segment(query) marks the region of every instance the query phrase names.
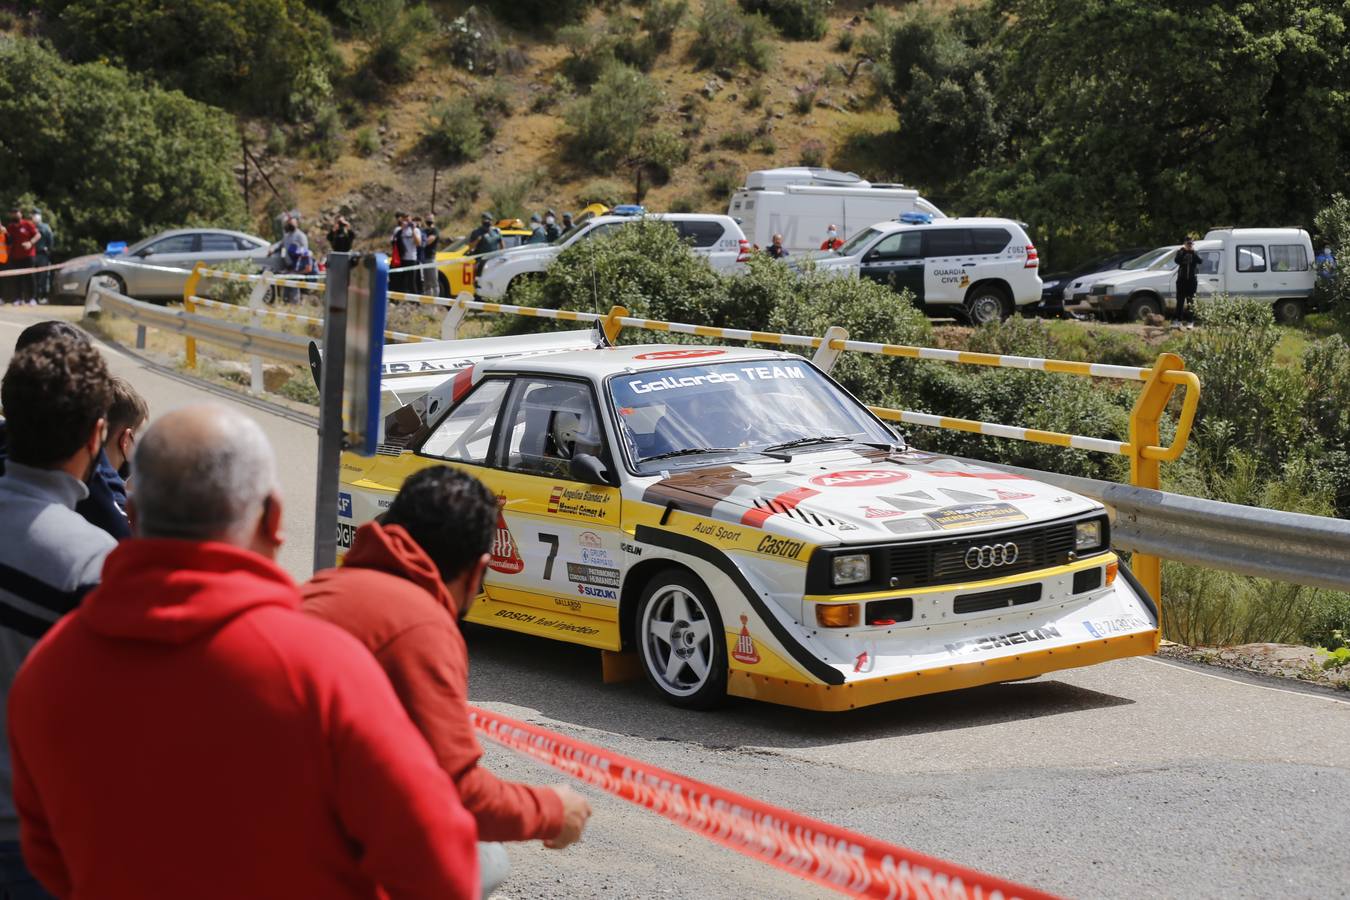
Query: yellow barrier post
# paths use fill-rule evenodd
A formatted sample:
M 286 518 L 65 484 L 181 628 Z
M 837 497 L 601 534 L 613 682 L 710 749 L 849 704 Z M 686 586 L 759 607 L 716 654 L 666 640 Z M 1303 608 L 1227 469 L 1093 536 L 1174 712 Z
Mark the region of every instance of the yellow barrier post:
M 195 305 L 191 299 L 197 292 L 202 276 L 203 262 L 197 262 L 194 266 L 185 283 L 183 294 L 184 310 L 189 313 L 195 312 Z M 185 336 L 185 366 L 189 369 L 195 369 L 197 364 L 196 353 L 196 339 L 191 336 Z
M 629 316 L 629 312 L 625 307 L 616 305 L 612 307 L 609 313 L 601 323 L 602 330 L 607 340 L 611 345 L 615 343 L 623 326 L 619 319 Z
M 1160 446 L 1160 420 L 1175 387 L 1164 375 L 1169 372 L 1184 370 L 1184 362 L 1177 354 L 1163 353 L 1157 358 L 1132 410 L 1129 425 L 1130 482 L 1133 486 L 1156 490 L 1160 490 L 1160 463 L 1167 451 Z M 1132 559 L 1132 571 L 1153 597 L 1161 614 L 1161 561 L 1157 556 L 1135 553 Z M 1176 441 L 1176 446 L 1184 447 L 1184 441 Z

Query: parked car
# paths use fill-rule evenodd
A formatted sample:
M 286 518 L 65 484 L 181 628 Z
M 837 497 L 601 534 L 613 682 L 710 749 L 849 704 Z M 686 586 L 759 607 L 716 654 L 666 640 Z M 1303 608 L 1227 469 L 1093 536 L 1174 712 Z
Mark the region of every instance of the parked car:
M 755 247 L 768 247 L 774 234 L 782 234 L 784 246 L 794 253 L 819 250 L 831 223 L 841 229 L 840 236 L 845 239 L 878 221 L 897 220 L 903 213 L 924 213 L 936 219 L 945 217 L 942 211 L 921 196 L 917 190 L 897 184 L 870 183 L 854 173 L 812 167 L 788 167 L 750 172 L 744 185 L 731 198 L 727 214 L 736 218 Z
M 552 244 L 526 245 L 486 257 L 477 281 L 476 292 L 480 298 L 494 300 L 505 297 L 512 284 L 522 278 L 537 277 L 567 248 L 579 242 L 601 237 L 644 218 L 669 223 L 687 240 L 693 252 L 706 257 L 714 269 L 725 272 L 733 271 L 749 258 L 750 246 L 738 224 L 729 216 L 713 214 L 670 214 L 600 215 L 576 225 Z
M 97 276 L 111 280 L 118 292 L 140 299 L 168 299 L 181 298 L 188 274 L 196 263 L 218 264 L 243 260 L 256 264 L 260 268 L 276 268 L 269 256 L 270 242 L 257 236 L 235 231 L 216 229 L 177 229 L 163 232 L 134 244 L 122 252 L 92 255 L 71 259 L 56 272 L 57 297 L 84 298 L 90 279 Z
M 916 304 L 930 315 L 957 317 L 979 324 L 1009 317 L 1015 311 L 1039 303 L 1042 291 L 1037 250 L 1020 224 L 1007 218 L 940 218 L 926 224 L 881 222 L 854 236 L 838 250 L 815 257 L 813 263 L 823 271 L 872 279 L 899 291 L 909 289 Z
M 1220 293 L 1259 298 L 1271 303 L 1276 320 L 1284 324 L 1296 324 L 1314 303 L 1316 275 L 1313 265 L 1314 254 L 1308 231 L 1294 228 L 1225 228 L 1211 230 L 1194 247 L 1203 260 L 1198 275 L 1197 298 Z M 1146 270 L 1111 278 L 1094 286 L 1089 299 L 1094 310 L 1104 318 L 1141 320 L 1149 313 L 1158 314 L 1176 307 L 1176 266 L 1170 253 Z
M 1081 275 L 1061 286 L 1061 303 L 1065 308 L 1087 304 L 1093 286 L 1101 281 L 1119 275 L 1142 271 L 1159 262 L 1170 258 L 1180 245 L 1166 245 L 1143 252 L 1133 258 L 1119 264 L 1118 267 L 1095 271 Z
M 1080 265 L 1070 271 L 1042 275 L 1042 298 L 1036 311 L 1042 315 L 1054 316 L 1063 315 L 1067 305 L 1065 301 L 1065 289 L 1077 281 L 1092 275 L 1113 270 L 1147 252 L 1147 248 L 1133 247 L 1097 257 Z
M 475 259 L 469 257 L 469 240 L 466 235 L 450 245 L 448 249 L 437 252 L 436 257 L 440 295 L 448 297 L 475 293 Z M 502 235 L 502 249 L 508 249 L 523 245 L 532 235 L 531 229 L 525 228 L 515 219 L 506 226 L 498 225 Z

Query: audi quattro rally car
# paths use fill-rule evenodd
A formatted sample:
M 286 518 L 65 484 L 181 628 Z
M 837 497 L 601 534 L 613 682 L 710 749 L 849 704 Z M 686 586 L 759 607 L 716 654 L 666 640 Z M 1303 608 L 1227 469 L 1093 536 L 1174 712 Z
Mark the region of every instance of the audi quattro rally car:
M 426 465 L 448 464 L 471 472 L 497 493 L 501 504 L 485 590 L 467 614 L 473 622 L 613 651 L 634 650 L 649 681 L 676 706 L 708 707 L 729 694 L 814 709 L 841 710 L 915 695 L 1025 677 L 1155 651 L 1159 636 L 1156 606 L 1110 549 L 1107 512 L 1092 500 L 1035 481 L 907 448 L 900 437 L 813 364 L 792 354 L 742 348 L 657 345 L 533 351 L 476 358 L 452 375 L 410 374 L 440 382 L 410 403 L 392 374 L 385 383 L 406 403 L 389 415 L 379 455 L 344 457 L 338 521 L 339 542 L 348 545 L 355 525 L 379 515 L 407 476 Z M 430 343 L 398 348 L 398 353 L 453 354 Z

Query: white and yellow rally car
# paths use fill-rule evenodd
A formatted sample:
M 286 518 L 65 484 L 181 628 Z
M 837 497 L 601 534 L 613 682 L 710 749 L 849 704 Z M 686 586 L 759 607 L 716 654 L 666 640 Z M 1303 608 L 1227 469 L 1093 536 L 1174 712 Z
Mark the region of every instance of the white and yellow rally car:
M 729 694 L 819 710 L 843 710 L 916 695 L 1036 676 L 1051 671 L 1155 652 L 1160 634 L 1156 605 L 1110 549 L 1108 516 L 1101 504 L 1047 484 L 906 448 L 903 439 L 809 361 L 792 354 L 744 348 L 659 345 L 610 347 L 588 332 L 387 347 L 385 383 L 390 410 L 379 455 L 344 455 L 338 523 L 339 544 L 349 546 L 354 526 L 381 513 L 409 473 L 445 463 L 472 472 L 499 496 L 501 507 L 486 588 L 466 617 L 474 622 L 612 651 L 634 651 L 648 679 L 672 704 L 706 708 Z

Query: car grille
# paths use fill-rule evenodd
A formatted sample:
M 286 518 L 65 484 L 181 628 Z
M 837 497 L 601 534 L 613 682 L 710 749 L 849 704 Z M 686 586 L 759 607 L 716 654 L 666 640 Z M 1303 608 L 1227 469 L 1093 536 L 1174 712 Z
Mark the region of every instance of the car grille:
M 953 609 L 956 614 L 964 614 L 1006 608 L 1011 606 L 1037 602 L 1041 599 L 1042 584 L 1029 584 L 1010 588 L 959 596 L 954 601 Z
M 894 588 L 930 587 L 1020 573 L 1067 563 L 1075 544 L 1075 522 L 1069 521 L 1038 528 L 999 533 L 989 533 L 946 541 L 893 546 L 887 555 L 887 579 Z M 1010 563 L 998 563 L 976 568 L 967 565 L 966 555 L 973 548 L 1000 546 L 1009 543 L 1017 544 L 1016 559 Z

